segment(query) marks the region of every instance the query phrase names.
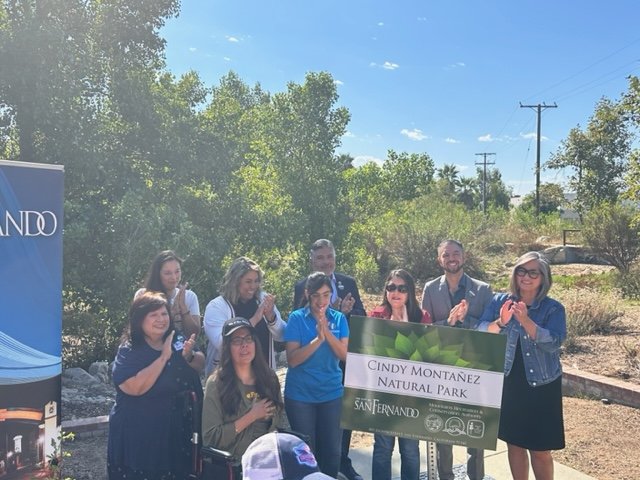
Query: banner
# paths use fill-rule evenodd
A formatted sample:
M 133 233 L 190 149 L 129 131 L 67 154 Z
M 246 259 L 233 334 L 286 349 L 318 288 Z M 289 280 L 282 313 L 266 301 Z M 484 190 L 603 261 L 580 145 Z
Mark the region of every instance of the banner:
M 42 477 L 49 461 L 60 455 L 61 347 L 63 192 L 63 167 L 0 160 L 0 477 L 23 478 Z
M 351 316 L 350 321 L 350 333 L 345 376 L 341 426 L 345 428 L 389 435 L 492 450 L 496 448 L 502 390 L 506 340 L 504 336 L 463 329 Z

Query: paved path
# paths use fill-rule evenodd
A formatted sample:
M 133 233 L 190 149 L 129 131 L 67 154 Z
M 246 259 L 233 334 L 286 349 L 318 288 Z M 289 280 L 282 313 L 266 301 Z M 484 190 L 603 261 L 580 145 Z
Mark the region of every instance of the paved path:
M 485 480 L 507 480 L 511 478 L 507 456 L 507 448 L 504 442 L 498 440 L 497 451 L 485 450 Z M 356 470 L 366 479 L 371 479 L 371 463 L 372 447 L 350 449 L 350 456 Z M 555 480 L 595 480 L 594 478 L 561 464 L 555 462 L 554 475 Z M 466 476 L 466 449 L 455 446 L 454 451 L 454 471 L 456 475 L 456 480 L 464 480 Z M 394 480 L 400 480 L 400 461 L 397 446 L 394 452 L 392 467 L 392 473 Z M 420 442 L 422 471 L 426 471 L 426 442 Z M 427 475 L 423 472 L 421 479 L 428 479 Z M 530 470 L 530 479 L 535 478 Z

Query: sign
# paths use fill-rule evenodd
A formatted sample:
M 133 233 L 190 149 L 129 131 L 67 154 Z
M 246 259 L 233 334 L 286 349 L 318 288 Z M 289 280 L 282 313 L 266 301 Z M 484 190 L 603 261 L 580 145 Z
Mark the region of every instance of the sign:
M 443 326 L 436 326 L 352 316 L 350 320 L 350 334 L 345 376 L 341 426 L 345 428 L 388 435 L 492 450 L 496 448 L 502 390 L 506 337 L 499 335 Z
M 3 474 L 37 477 L 42 475 L 36 472 L 45 470 L 50 460 L 60 454 L 61 348 L 62 288 L 63 170 L 62 166 L 0 161 L 0 463 L 5 468 Z

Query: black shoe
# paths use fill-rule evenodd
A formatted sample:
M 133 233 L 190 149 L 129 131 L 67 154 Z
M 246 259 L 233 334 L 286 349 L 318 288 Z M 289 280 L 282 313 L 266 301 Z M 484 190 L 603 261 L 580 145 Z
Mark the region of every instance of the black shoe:
M 344 468 L 340 468 L 340 473 L 348 480 L 363 480 L 362 476 L 356 472 L 352 465 L 349 465 Z

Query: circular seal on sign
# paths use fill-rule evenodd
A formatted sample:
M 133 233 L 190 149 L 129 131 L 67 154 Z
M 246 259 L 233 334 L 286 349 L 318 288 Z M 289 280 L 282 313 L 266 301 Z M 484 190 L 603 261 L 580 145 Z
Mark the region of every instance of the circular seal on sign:
M 430 414 L 426 416 L 424 421 L 425 427 L 427 431 L 434 433 L 441 431 L 444 425 L 443 419 L 438 415 L 434 414 Z

